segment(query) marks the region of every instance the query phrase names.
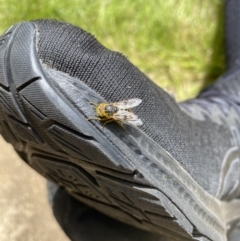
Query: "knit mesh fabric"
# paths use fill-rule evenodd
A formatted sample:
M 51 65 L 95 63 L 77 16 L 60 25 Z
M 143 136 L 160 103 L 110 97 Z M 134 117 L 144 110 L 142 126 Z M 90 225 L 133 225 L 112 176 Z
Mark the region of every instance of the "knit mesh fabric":
M 143 100 L 141 104 L 133 110 L 142 120 L 143 124 L 140 128 L 151 138 L 161 146 L 175 158 L 192 176 L 204 189 L 213 195 L 217 192 L 221 170 L 222 161 L 226 152 L 232 145 L 232 136 L 228 129 L 221 125 L 216 124 L 206 117 L 206 121 L 197 121 L 181 111 L 179 107 L 170 96 L 156 85 L 126 59 L 123 55 L 109 50 L 102 46 L 93 36 L 82 30 L 69 24 L 54 21 L 41 20 L 33 22 L 36 26 L 38 34 L 37 48 L 39 57 L 43 63 L 52 68 L 67 73 L 85 83 L 108 101 L 110 102 L 133 98 L 139 98 Z

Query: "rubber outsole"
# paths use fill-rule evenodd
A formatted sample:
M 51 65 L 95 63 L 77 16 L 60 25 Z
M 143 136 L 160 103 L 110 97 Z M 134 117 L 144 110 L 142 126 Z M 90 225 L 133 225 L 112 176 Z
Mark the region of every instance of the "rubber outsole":
M 64 73 L 59 72 L 41 64 L 37 56 L 36 47 L 37 36 L 35 27 L 33 23 L 23 23 L 13 27 L 6 32 L 0 40 L 0 132 L 7 142 L 12 143 L 19 155 L 33 168 L 48 179 L 64 187 L 69 193 L 82 202 L 110 216 L 139 228 L 160 234 L 175 240 L 224 241 L 230 224 L 240 219 L 235 210 L 240 208 L 240 202 L 229 203 L 221 202 L 206 193 L 169 153 L 167 153 L 136 127 L 126 125 L 126 131 L 116 123 L 110 123 L 105 127 L 97 120 L 88 121 L 89 117 L 95 116 L 95 111 L 91 104 L 104 101 L 101 97 L 78 79 L 75 79 Z

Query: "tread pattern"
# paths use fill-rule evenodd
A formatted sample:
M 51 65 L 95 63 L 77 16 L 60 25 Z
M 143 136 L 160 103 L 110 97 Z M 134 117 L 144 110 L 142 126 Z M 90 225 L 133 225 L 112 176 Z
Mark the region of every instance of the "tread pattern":
M 176 240 L 193 240 L 210 241 L 210 239 L 201 234 L 179 209 L 160 191 L 152 186 L 134 166 L 123 154 L 118 146 L 112 146 L 117 154 L 104 152 L 104 147 L 109 144 L 103 140 L 97 139 L 79 118 L 85 119 L 84 115 L 79 116 L 74 105 L 77 101 L 78 95 L 72 95 L 70 101 L 66 95 L 63 102 L 62 93 L 52 84 L 47 85 L 40 66 L 34 57 L 31 35 L 34 31 L 33 24 L 19 25 L 12 35 L 8 33 L 0 39 L 0 132 L 7 141 L 13 144 L 16 150 L 24 160 L 38 172 L 53 181 L 66 188 L 74 197 L 108 215 L 140 228 L 152 231 Z M 62 110 L 70 107 L 69 116 L 64 115 Z M 6 72 L 6 63 L 10 64 L 12 68 Z M 17 46 L 20 42 L 23 46 L 20 51 Z M 144 158 L 143 162 L 150 166 L 149 161 Z M 185 199 L 192 203 L 191 198 L 186 196 Z M 179 194 L 182 195 L 183 191 L 179 186 Z M 90 92 L 86 92 L 90 96 L 97 98 Z M 6 43 L 15 37 L 14 42 Z M 25 64 L 27 58 L 31 64 Z M 21 36 L 16 34 L 22 32 Z M 29 36 L 24 38 L 22 36 Z

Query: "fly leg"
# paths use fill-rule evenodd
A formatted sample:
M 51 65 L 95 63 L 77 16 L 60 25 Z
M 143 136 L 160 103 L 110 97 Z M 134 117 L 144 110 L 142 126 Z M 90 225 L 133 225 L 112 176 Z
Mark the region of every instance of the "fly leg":
M 97 120 L 102 121 L 102 118 L 98 117 L 91 117 L 87 118 L 88 121 L 93 120 Z
M 106 117 L 106 120 L 103 126 L 104 129 L 105 125 L 116 120 L 112 119 L 107 119 Z
M 122 124 L 124 123 L 118 120 L 115 121 L 118 123 L 127 133 L 127 131 L 124 125 Z
M 95 108 L 98 104 L 92 102 L 89 102 L 91 106 L 92 104 Z
M 98 117 L 94 116 L 96 117 L 91 117 L 87 118 L 88 121 L 93 120 L 97 120 L 101 121 L 101 119 L 102 118 Z M 96 109 L 97 104 L 92 102 L 88 102 L 91 104 L 89 105 L 93 105 Z

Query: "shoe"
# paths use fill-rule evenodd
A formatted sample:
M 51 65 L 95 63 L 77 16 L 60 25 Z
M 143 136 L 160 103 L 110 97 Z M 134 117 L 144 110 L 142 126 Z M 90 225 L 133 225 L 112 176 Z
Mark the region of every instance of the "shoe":
M 170 241 L 168 238 L 168 240 L 163 237 L 162 238 L 155 234 L 141 230 L 118 221 L 107 216 L 101 213 L 94 209 L 89 207 L 72 197 L 63 189 L 59 188 L 55 194 L 52 201 L 52 207 L 54 215 L 61 227 L 72 241 L 107 241 L 105 240 L 123 241 Z
M 203 92 L 198 98 L 178 105 L 174 99 L 152 82 L 123 56 L 104 47 L 92 36 L 86 32 L 69 24 L 47 20 L 19 23 L 9 29 L 0 39 L 0 132 L 6 140 L 12 144 L 20 157 L 39 173 L 62 187 L 76 199 L 113 218 L 141 229 L 165 236 L 173 240 L 227 241 L 227 232 L 232 229 L 240 219 L 239 150 L 239 108 L 233 97 L 220 94 L 212 89 Z M 94 118 L 97 113 L 92 103 L 115 102 L 139 97 L 143 101 L 133 110 L 142 122 L 142 126 L 136 126 L 126 123 L 121 126 L 117 122 L 105 123 Z
M 82 203 L 78 201 L 74 198 L 62 188 L 60 188 L 56 185 L 48 181 L 48 192 L 49 200 L 52 206 L 53 212 L 56 219 L 61 227 L 72 241 L 84 241 L 88 240 L 95 241 L 107 240 L 126 241 L 170 241 L 174 239 L 168 238 L 138 229 L 132 226 L 123 223 L 111 218 Z M 240 233 L 240 222 L 237 226 L 228 233 L 228 241 L 239 241 Z M 94 227 L 94 231 L 93 233 L 92 227 Z

